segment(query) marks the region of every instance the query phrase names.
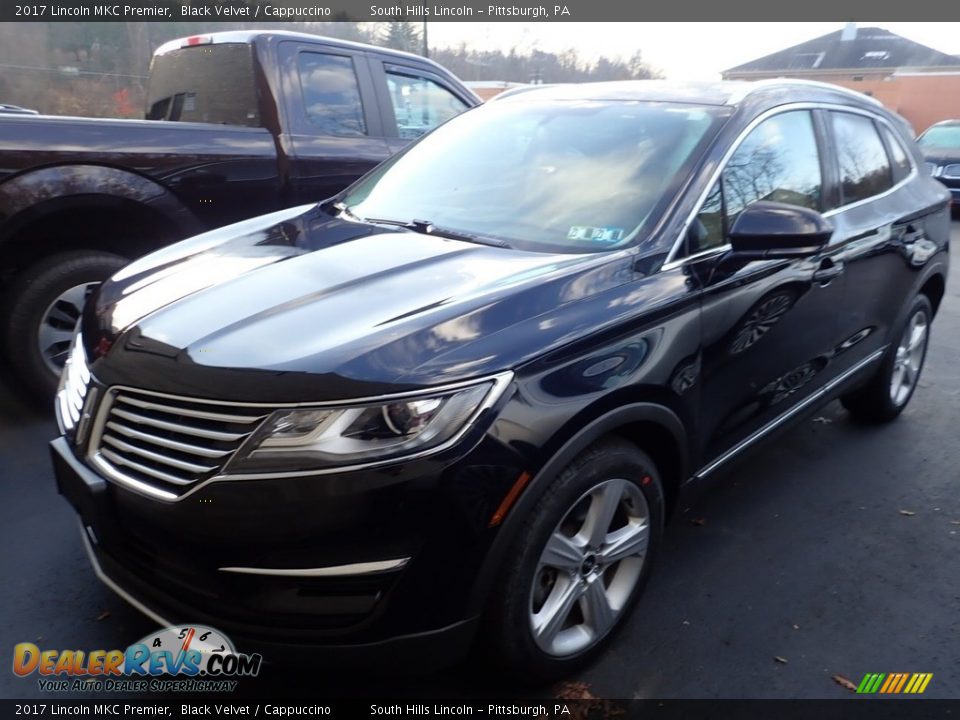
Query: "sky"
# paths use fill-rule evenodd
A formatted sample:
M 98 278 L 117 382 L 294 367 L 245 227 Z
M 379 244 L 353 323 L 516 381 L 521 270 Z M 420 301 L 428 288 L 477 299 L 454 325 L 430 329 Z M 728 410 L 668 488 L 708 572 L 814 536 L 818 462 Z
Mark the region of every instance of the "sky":
M 594 60 L 601 55 L 627 59 L 639 48 L 646 61 L 672 80 L 717 80 L 720 71 L 821 35 L 844 28 L 845 20 L 834 23 L 695 23 L 575 23 L 571 22 L 495 23 L 457 23 L 429 22 L 428 35 L 431 46 L 455 46 L 465 41 L 469 47 L 508 50 L 515 45 L 521 53 L 536 50 L 555 52 L 574 47 L 584 59 Z M 960 23 L 902 23 L 865 20 L 856 24 L 861 27 L 879 26 L 910 39 L 950 54 L 960 54 Z

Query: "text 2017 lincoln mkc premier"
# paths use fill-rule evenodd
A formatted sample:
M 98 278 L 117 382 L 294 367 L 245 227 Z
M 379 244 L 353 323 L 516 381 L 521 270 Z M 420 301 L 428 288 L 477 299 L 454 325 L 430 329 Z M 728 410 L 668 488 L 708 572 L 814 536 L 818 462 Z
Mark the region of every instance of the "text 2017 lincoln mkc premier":
M 479 638 L 505 666 L 529 678 L 557 678 L 593 658 L 624 621 L 647 580 L 667 517 L 732 457 L 836 396 L 857 420 L 890 421 L 902 411 L 916 387 L 948 268 L 949 192 L 926 172 L 907 123 L 865 95 L 801 81 L 683 85 L 653 81 L 517 90 L 452 119 L 333 198 L 208 232 L 136 261 L 103 284 L 85 309 L 56 400 L 62 436 L 51 444 L 58 486 L 80 514 L 81 537 L 100 579 L 157 621 L 207 623 L 258 649 L 302 647 L 336 658 L 457 657 Z

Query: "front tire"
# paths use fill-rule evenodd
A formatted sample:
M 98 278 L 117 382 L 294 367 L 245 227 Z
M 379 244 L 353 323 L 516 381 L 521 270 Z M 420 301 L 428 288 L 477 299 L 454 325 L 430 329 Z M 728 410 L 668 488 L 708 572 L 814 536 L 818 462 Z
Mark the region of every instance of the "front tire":
M 618 437 L 597 441 L 574 459 L 544 492 L 527 519 L 510 552 L 492 603 L 486 640 L 493 660 L 517 677 L 539 681 L 562 678 L 589 663 L 603 649 L 634 606 L 648 578 L 663 530 L 664 504 L 661 477 L 652 459 L 631 443 Z
M 863 387 L 841 397 L 841 403 L 856 420 L 867 423 L 882 423 L 891 421 L 900 415 L 910 401 L 919 381 L 926 355 L 933 313 L 931 303 L 925 295 L 918 295 L 914 300 L 894 344 L 890 346 L 876 375 Z
M 96 251 L 73 251 L 54 255 L 21 271 L 6 291 L 0 320 L 3 326 L 3 347 L 11 368 L 27 391 L 39 401 L 50 401 L 57 387 L 59 373 L 67 354 L 75 325 L 84 304 L 96 286 L 130 262 L 126 258 L 114 254 Z

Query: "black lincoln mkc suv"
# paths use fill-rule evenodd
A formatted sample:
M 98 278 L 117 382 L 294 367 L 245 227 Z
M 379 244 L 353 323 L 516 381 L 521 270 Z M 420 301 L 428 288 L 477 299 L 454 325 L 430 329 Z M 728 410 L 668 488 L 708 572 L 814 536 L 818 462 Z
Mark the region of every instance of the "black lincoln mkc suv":
M 77 508 L 82 541 L 99 578 L 158 623 L 207 623 L 278 660 L 291 646 L 346 662 L 356 658 L 456 658 L 480 638 L 505 667 L 528 678 L 560 677 L 594 657 L 628 616 L 649 576 L 667 517 L 732 458 L 834 397 L 864 422 L 890 421 L 904 409 L 917 385 L 948 268 L 949 192 L 926 171 L 907 123 L 866 96 L 830 86 L 802 82 L 682 84 L 655 81 L 539 88 L 511 93 L 452 119 L 332 198 L 208 232 L 137 260 L 104 283 L 85 308 L 55 403 L 63 436 L 51 444 L 59 491 Z

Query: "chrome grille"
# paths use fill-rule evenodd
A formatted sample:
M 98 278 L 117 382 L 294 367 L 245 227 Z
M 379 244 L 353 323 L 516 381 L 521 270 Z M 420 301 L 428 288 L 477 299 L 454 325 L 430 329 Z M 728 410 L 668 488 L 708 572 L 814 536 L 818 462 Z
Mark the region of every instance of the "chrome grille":
M 82 336 L 76 334 L 70 347 L 62 372 L 56 397 L 55 406 L 57 417 L 61 430 L 69 436 L 73 436 L 78 423 L 80 422 L 91 377 L 83 347 Z
M 243 442 L 271 412 L 267 407 L 239 405 L 173 396 L 125 388 L 113 388 L 101 409 L 91 445 L 91 459 L 109 478 L 152 496 L 173 499 L 187 491 L 194 484 L 219 473 Z
M 941 177 L 952 180 L 956 179 L 960 179 L 960 164 L 949 164 L 944 167 L 941 174 Z

